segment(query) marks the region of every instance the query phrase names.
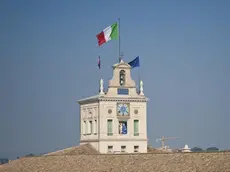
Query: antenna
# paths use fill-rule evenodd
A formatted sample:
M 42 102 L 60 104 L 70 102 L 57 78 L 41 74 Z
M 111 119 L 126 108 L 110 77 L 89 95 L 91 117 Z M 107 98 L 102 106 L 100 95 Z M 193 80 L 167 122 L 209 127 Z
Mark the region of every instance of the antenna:
M 179 139 L 179 137 L 166 137 L 162 136 L 161 138 L 157 138 L 156 141 L 157 142 L 161 141 L 162 149 L 164 149 L 165 142 L 166 140 Z

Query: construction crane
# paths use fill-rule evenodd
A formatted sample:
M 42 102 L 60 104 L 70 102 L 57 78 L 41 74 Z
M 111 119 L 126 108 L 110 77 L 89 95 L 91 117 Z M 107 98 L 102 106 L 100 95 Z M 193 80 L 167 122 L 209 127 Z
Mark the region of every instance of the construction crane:
M 160 138 L 156 139 L 156 143 L 157 142 L 161 141 L 162 149 L 164 149 L 165 142 L 166 140 L 179 139 L 179 137 L 166 137 L 162 136 L 162 138 Z

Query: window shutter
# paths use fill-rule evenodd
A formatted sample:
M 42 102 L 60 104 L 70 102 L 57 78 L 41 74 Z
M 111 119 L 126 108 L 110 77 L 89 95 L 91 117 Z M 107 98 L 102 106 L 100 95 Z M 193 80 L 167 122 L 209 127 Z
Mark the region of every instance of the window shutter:
M 107 123 L 108 126 L 106 127 L 108 127 L 107 130 L 108 135 L 112 135 L 112 120 L 108 120 Z
M 134 136 L 138 136 L 139 134 L 139 120 L 134 120 Z

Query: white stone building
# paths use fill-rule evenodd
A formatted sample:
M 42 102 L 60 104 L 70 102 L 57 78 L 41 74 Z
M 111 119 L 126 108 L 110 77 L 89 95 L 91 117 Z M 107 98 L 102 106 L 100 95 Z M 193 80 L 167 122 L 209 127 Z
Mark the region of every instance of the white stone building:
M 131 153 L 138 152 L 143 153 L 147 152 L 147 103 L 148 99 L 144 96 L 143 89 L 143 81 L 140 82 L 140 91 L 137 91 L 136 85 L 134 81 L 131 77 L 131 68 L 129 64 L 121 60 L 121 62 L 113 66 L 113 78 L 109 82 L 107 91 L 105 93 L 102 78 L 100 81 L 100 91 L 98 95 L 77 101 L 80 105 L 80 144 L 90 143 L 95 149 L 101 153 L 118 153 L 122 152 Z
M 188 146 L 187 143 L 183 149 L 182 147 L 182 152 L 191 152 L 191 150 Z

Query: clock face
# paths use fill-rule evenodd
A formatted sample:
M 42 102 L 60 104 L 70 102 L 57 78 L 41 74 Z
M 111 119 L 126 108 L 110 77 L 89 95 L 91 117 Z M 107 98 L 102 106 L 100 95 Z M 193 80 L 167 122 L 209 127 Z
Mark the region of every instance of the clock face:
M 129 106 L 126 104 L 118 104 L 118 108 L 117 111 L 118 109 L 118 114 L 121 115 L 128 115 L 129 113 Z

